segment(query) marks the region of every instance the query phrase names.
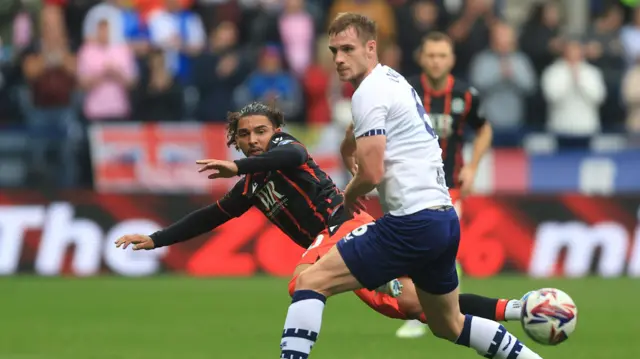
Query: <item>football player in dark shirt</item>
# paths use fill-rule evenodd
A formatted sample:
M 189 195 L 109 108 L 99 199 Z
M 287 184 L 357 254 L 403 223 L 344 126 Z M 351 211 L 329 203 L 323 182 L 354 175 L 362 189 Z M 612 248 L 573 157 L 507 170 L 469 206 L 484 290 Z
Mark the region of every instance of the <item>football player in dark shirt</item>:
M 342 193 L 328 175 L 319 168 L 304 146 L 292 136 L 280 130 L 284 123 L 282 112 L 260 103 L 251 103 L 238 112 L 229 114 L 228 145 L 233 145 L 248 157 L 236 161 L 216 160 L 212 159 L 197 161 L 202 166 L 198 172 L 213 171 L 208 178 L 225 178 L 243 176 L 235 186 L 219 201 L 192 213 L 164 229 L 147 236 L 138 234 L 123 236 L 116 241 L 116 246 L 126 248 L 132 244 L 134 250 L 158 248 L 185 241 L 212 230 L 233 218 L 238 217 L 254 206 L 263 212 L 270 220 L 297 244 L 307 249 L 297 266 L 289 286 L 289 293 L 293 294 L 297 275 L 315 263 L 341 239 L 347 236 L 355 235 L 375 219 L 362 210 L 351 217 L 342 210 Z M 374 291 L 363 289 L 354 292 L 358 297 L 377 312 L 392 318 L 425 320 L 412 281 L 401 279 L 405 289 L 403 294 L 400 281 L 394 280 Z M 494 299 L 468 294 L 459 296 L 462 312 L 497 320 L 519 320 L 518 300 Z
M 492 138 L 492 129 L 490 123 L 485 119 L 482 109 L 480 95 L 477 90 L 464 81 L 451 75 L 450 71 L 454 67 L 455 59 L 453 51 L 453 42 L 446 34 L 438 32 L 432 32 L 423 39 L 420 55 L 420 64 L 423 70 L 422 74 L 408 78 L 408 82 L 414 87 L 420 97 L 438 135 L 442 152 L 446 182 L 456 209 L 460 216 L 460 200 L 472 191 L 476 170 L 482 157 L 491 146 Z M 462 153 L 464 142 L 464 135 L 470 129 L 475 132 L 472 155 L 468 163 L 464 162 Z

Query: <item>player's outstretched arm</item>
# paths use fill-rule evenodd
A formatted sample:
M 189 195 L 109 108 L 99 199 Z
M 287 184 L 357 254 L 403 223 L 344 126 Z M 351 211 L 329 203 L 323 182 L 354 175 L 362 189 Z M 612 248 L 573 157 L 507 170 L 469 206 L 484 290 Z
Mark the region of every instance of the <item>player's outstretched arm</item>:
M 240 175 L 294 168 L 300 166 L 306 162 L 308 158 L 308 153 L 304 146 L 297 142 L 288 142 L 285 140 L 279 145 L 262 154 L 234 161 L 238 168 L 238 174 Z
M 238 183 L 223 199 L 213 204 L 195 211 L 187 215 L 178 221 L 169 226 L 150 235 L 142 235 L 138 234 L 126 235 L 115 241 L 116 247 L 122 247 L 125 249 L 132 244 L 134 250 L 146 249 L 147 250 L 167 246 L 192 239 L 204 233 L 208 232 L 225 223 L 231 219 L 239 216 L 246 212 L 252 205 L 249 199 L 241 195 L 245 180 Z

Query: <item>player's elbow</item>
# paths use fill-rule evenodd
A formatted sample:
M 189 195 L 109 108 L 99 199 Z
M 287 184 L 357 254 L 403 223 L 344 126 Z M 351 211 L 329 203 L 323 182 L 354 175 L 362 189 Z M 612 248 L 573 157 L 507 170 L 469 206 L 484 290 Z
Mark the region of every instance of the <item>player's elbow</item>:
M 376 186 L 382 181 L 384 174 L 384 169 L 383 165 L 377 166 L 369 167 L 362 171 L 361 176 L 362 181 L 369 185 Z
M 477 134 L 479 136 L 485 137 L 489 139 L 492 139 L 493 135 L 493 130 L 491 124 L 487 121 L 478 129 Z

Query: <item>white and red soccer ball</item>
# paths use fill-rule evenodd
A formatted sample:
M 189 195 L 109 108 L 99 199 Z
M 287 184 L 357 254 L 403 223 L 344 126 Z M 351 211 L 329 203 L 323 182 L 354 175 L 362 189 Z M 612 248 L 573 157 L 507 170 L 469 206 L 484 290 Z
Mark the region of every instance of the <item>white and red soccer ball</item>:
M 556 345 L 565 341 L 574 331 L 576 327 L 578 311 L 574 302 L 570 296 L 561 290 L 553 288 L 545 288 L 527 293 L 523 298 L 523 314 L 521 318 L 521 323 L 523 328 L 527 335 L 540 344 L 549 345 Z

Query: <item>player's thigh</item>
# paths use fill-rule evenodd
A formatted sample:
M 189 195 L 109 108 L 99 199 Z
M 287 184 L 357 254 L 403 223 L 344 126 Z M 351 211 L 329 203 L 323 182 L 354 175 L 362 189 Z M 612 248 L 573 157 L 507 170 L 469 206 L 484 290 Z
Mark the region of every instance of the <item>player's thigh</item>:
M 367 289 L 374 290 L 380 286 L 392 280 L 403 276 L 411 270 L 413 263 L 421 259 L 421 253 L 413 248 L 411 241 L 413 237 L 404 233 L 400 233 L 399 228 L 403 223 L 399 223 L 398 220 L 387 216 L 385 216 L 375 221 L 364 224 L 354 229 L 338 242 L 337 247 L 345 263 L 354 277 Z
M 458 287 L 451 292 L 444 294 L 435 294 L 429 293 L 417 287 L 417 294 L 421 304 L 424 313 L 428 320 L 428 324 L 432 332 L 437 336 L 451 341 L 455 341 L 462 331 L 464 324 L 464 315 L 461 314 L 459 306 L 459 292 Z
M 331 233 L 327 230 L 320 233 L 308 249 L 303 254 L 294 271 L 294 283 L 297 279 L 297 276 L 309 267 L 317 262 L 334 248 L 337 243 L 344 237 L 361 226 L 374 221 L 373 217 L 363 212 L 363 213 L 355 215 L 353 219 L 340 224 Z M 314 272 L 309 272 L 302 281 L 307 281 L 314 278 L 308 278 L 310 274 Z M 291 284 L 288 290 L 292 290 Z M 320 274 L 316 272 L 314 276 Z
M 449 293 L 458 287 L 459 283 L 458 279 L 456 261 L 460 240 L 460 223 L 454 210 L 450 210 L 446 213 L 432 214 L 430 224 L 425 231 L 425 240 L 431 243 L 429 256 L 425 260 L 414 267 L 407 273 L 417 287 L 426 292 L 432 294 L 440 295 Z
M 334 246 L 317 262 L 300 273 L 296 283 L 296 290 L 312 290 L 322 294 L 327 297 L 349 291 L 356 290 L 362 288 L 362 284 L 353 276 L 336 247 Z
M 358 289 L 363 287 L 372 290 L 389 281 L 405 274 L 409 271 L 408 261 L 403 261 L 402 253 L 389 244 L 389 238 L 384 241 L 385 233 L 380 231 L 385 225 L 384 219 L 369 223 L 353 221 L 345 222 L 337 232 L 332 236 L 331 241 L 337 240 L 341 234 L 354 227 L 356 223 L 360 225 L 344 235 L 335 246 L 314 265 L 300 274 L 299 279 L 300 289 L 311 289 L 327 295 L 334 295 L 345 291 Z

